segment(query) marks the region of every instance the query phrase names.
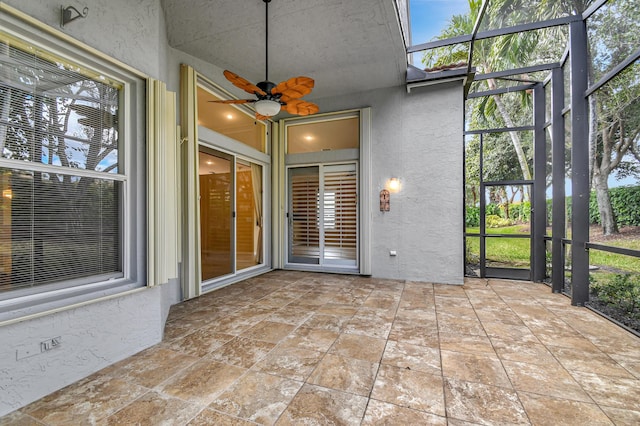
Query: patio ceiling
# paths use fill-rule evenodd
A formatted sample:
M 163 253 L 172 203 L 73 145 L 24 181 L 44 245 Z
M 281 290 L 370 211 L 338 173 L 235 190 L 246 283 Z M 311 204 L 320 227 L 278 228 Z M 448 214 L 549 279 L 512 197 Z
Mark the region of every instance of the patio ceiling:
M 305 75 L 315 79 L 316 84 L 313 92 L 305 99 L 318 99 L 404 84 L 407 67 L 406 50 L 395 3 L 404 4 L 404 1 L 375 0 L 273 0 L 269 4 L 269 80 L 277 82 L 299 75 Z M 163 0 L 169 44 L 174 48 L 236 73 L 254 83 L 265 80 L 265 3 L 261 0 L 215 0 L 211 1 L 193 0 Z

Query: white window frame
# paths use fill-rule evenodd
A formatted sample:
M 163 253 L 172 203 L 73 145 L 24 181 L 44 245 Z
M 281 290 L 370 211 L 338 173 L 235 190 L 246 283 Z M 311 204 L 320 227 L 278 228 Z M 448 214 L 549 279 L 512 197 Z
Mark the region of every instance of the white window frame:
M 71 174 L 103 179 L 108 178 L 122 183 L 120 214 L 122 277 L 95 276 L 91 279 L 73 280 L 7 291 L 0 293 L 0 325 L 27 319 L 109 298 L 122 296 L 123 292 L 138 291 L 146 285 L 146 264 L 138 259 L 145 259 L 146 249 L 146 237 L 145 218 L 146 212 L 145 183 L 146 115 L 147 101 L 146 86 L 148 77 L 136 70 L 105 55 L 14 9 L 2 4 L 0 8 L 0 27 L 5 33 L 68 61 L 122 83 L 120 111 L 122 115 L 120 119 L 121 125 L 119 132 L 119 174 L 111 174 L 52 166 L 7 159 L 0 160 L 0 166 L 9 168 Z

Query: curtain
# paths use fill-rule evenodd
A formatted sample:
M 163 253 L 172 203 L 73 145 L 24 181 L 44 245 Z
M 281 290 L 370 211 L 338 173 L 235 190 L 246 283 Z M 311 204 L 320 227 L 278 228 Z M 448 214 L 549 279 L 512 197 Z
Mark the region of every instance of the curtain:
M 263 208 L 262 185 L 262 166 L 252 163 L 251 164 L 252 185 L 255 210 L 256 223 L 256 227 L 254 235 L 254 253 L 256 264 L 262 264 L 263 246 L 262 242 L 263 236 Z

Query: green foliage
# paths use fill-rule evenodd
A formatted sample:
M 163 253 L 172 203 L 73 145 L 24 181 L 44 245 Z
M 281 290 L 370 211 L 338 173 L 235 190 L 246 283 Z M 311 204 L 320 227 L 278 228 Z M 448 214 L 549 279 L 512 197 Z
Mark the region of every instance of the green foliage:
M 531 213 L 531 204 L 528 200 L 521 203 L 517 203 L 510 205 L 509 210 L 509 218 L 514 221 L 518 222 L 525 223 L 530 221 Z
M 602 302 L 610 306 L 624 310 L 629 315 L 636 318 L 640 318 L 640 274 L 617 274 L 607 279 L 603 279 L 592 282 L 590 286 L 591 293 L 595 296 Z
M 480 223 L 480 209 L 479 207 L 467 206 L 466 209 L 466 213 L 465 222 L 467 227 L 479 227 Z
M 487 215 L 486 218 L 486 226 L 489 228 L 495 228 L 508 226 L 513 225 L 513 222 L 509 219 L 503 218 L 498 215 Z
M 612 207 L 616 221 L 619 226 L 640 226 L 640 186 L 625 186 L 610 189 L 609 193 Z M 590 194 L 589 218 L 591 223 L 596 224 L 600 224 L 600 216 L 595 191 Z

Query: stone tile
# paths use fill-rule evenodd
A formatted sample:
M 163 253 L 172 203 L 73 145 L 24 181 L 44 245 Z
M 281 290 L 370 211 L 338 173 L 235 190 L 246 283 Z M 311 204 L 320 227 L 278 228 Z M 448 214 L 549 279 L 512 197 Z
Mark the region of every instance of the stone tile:
M 530 425 L 528 419 L 515 391 L 501 387 L 489 386 L 484 384 L 467 382 L 446 377 L 444 381 L 447 417 L 479 424 L 489 425 L 493 424 Z
M 393 404 L 434 414 L 441 416 L 445 416 L 444 398 L 442 380 L 441 376 L 431 374 L 415 370 L 410 370 L 382 364 L 380 367 L 374 386 L 371 398 Z
M 482 323 L 478 320 L 452 317 L 443 317 L 439 316 L 438 321 L 438 330 L 442 333 L 472 335 L 485 336 L 487 335 Z
M 519 342 L 511 340 L 505 340 L 494 338 L 492 340 L 495 351 L 500 358 L 504 360 L 544 365 L 554 364 L 557 362 L 550 351 L 543 345 L 539 343 L 525 342 Z
M 197 357 L 203 357 L 210 353 L 235 337 L 235 335 L 220 333 L 210 328 L 202 328 L 186 335 L 168 342 L 164 342 L 160 345 L 172 350 Z
M 432 374 L 442 374 L 440 359 L 440 353 L 439 349 L 388 340 L 381 363 L 386 365 L 390 365 L 411 370 L 421 371 Z
M 42 426 L 46 424 L 37 420 L 32 417 L 25 414 L 20 411 L 15 411 L 11 413 L 0 418 L 0 424 L 4 426 Z
M 625 409 L 638 409 L 640 398 L 640 380 L 607 376 L 589 373 L 572 372 L 573 376 L 595 402 L 601 406 L 606 406 Z
M 488 354 L 472 354 L 447 351 L 441 351 L 442 363 L 442 370 L 444 377 L 446 377 L 468 382 L 475 382 L 493 386 L 512 388 L 511 383 L 499 359 L 496 355 Z
M 605 414 L 598 406 L 594 404 L 563 399 L 552 398 L 545 396 L 523 392 L 519 392 L 519 396 L 529 418 L 533 424 L 543 426 L 554 426 L 558 425 L 569 426 L 582 426 L 584 425 L 595 426 L 614 425 Z
M 170 350 L 156 345 L 133 356 L 117 363 L 100 371 L 98 374 L 105 374 L 115 378 L 126 380 L 148 388 L 154 387 L 180 371 L 188 367 L 198 361 L 198 358 Z
M 399 303 L 399 298 L 395 297 L 391 295 L 380 295 L 372 293 L 365 301 L 362 306 L 372 308 L 392 311 L 396 309 Z
M 379 363 L 385 348 L 386 340 L 365 336 L 349 334 L 341 334 L 334 343 L 329 352 L 330 353 L 345 357 L 358 359 L 374 363 Z
M 301 381 L 305 381 L 323 357 L 325 353 L 310 350 L 292 347 L 277 347 L 272 351 L 263 359 L 254 365 L 254 369 L 267 373 Z
M 632 374 L 607 355 L 599 350 L 587 351 L 580 349 L 548 346 L 549 350 L 553 353 L 558 361 L 569 371 L 576 371 L 594 373 L 606 376 L 614 376 L 618 377 L 635 378 Z
M 415 322 L 404 320 L 400 320 L 396 319 L 393 324 L 388 339 L 390 340 L 399 341 L 412 344 L 431 347 L 438 347 L 439 343 L 438 336 L 438 331 L 437 327 L 428 327 Z
M 553 364 L 541 365 L 510 361 L 503 361 L 503 365 L 515 389 L 519 391 L 523 391 L 545 395 L 549 396 L 586 402 L 592 402 L 589 397 L 571 375 L 557 363 Z
M 332 303 L 328 303 L 318 309 L 317 312 L 321 314 L 336 315 L 348 317 L 352 317 L 358 310 L 358 308 L 353 306 L 341 304 Z
M 103 375 L 94 375 L 51 394 L 23 408 L 22 412 L 49 425 L 63 425 L 76 424 L 79 418 L 88 423 L 94 423 L 112 414 L 148 391 L 148 389 L 123 380 Z
M 307 383 L 364 396 L 368 396 L 371 390 L 379 364 L 351 358 L 347 358 L 327 353 L 307 380 Z
M 241 336 L 246 338 L 268 342 L 276 344 L 282 340 L 297 327 L 291 324 L 287 324 L 265 320 L 259 323 L 255 326 L 244 332 Z
M 612 421 L 617 425 L 624 425 L 635 426 L 640 424 L 640 409 L 623 409 L 605 406 L 601 406 L 601 408 Z
M 304 327 L 327 330 L 335 332 L 341 332 L 345 325 L 349 321 L 350 317 L 343 317 L 345 316 L 322 314 L 317 313 L 307 319 L 308 320 L 301 325 Z
M 443 350 L 447 350 L 459 352 L 474 353 L 480 352 L 494 354 L 495 352 L 491 342 L 487 336 L 472 335 L 445 333 L 439 333 L 438 337 L 439 337 L 440 348 Z
M 285 409 L 302 386 L 303 382 L 288 379 L 259 372 L 250 371 L 212 401 L 209 408 L 237 417 L 263 424 L 273 424 Z
M 395 405 L 371 399 L 369 402 L 363 421 L 361 425 L 365 426 L 382 425 L 418 425 L 447 426 L 447 421 L 445 417 L 438 416 L 424 412 L 402 407 Z
M 540 343 L 536 336 L 529 329 L 529 328 L 523 325 L 517 325 L 498 322 L 483 322 L 482 324 L 487 334 L 491 340 L 497 339 L 521 342 Z
M 524 325 L 524 324 L 521 318 L 507 306 L 501 307 L 499 302 L 488 307 L 478 309 L 476 306 L 475 313 L 481 322 L 498 322 L 516 325 Z
M 209 360 L 205 358 L 173 377 L 167 382 L 162 385 L 158 390 L 172 396 L 188 401 L 194 402 L 199 404 L 208 405 L 217 395 L 223 391 L 248 370 L 235 366 Z
M 553 346 L 577 349 L 589 352 L 597 351 L 597 347 L 590 341 L 584 337 L 575 333 L 555 333 L 552 331 L 547 332 L 536 332 L 536 336 L 539 340 L 539 341 L 548 346 Z
M 240 337 L 238 337 L 225 344 L 217 350 L 211 353 L 209 357 L 214 360 L 241 367 L 249 368 L 268 354 L 276 345 L 272 343 Z
M 281 343 L 281 347 L 295 348 L 299 348 L 324 352 L 328 351 L 328 350 L 338 337 L 339 333 L 330 330 L 314 329 L 306 327 L 300 327 L 292 333 Z
M 96 424 L 99 426 L 120 425 L 127 424 L 145 426 L 153 426 L 167 423 L 167 420 L 175 424 L 185 424 L 201 411 L 202 407 L 196 404 L 190 403 L 151 391 L 131 403 L 121 410 Z
M 361 335 L 382 339 L 386 339 L 388 336 L 392 326 L 393 321 L 382 317 L 371 315 L 355 315 L 348 321 L 343 330 L 345 333 Z
M 295 307 L 290 306 L 292 305 L 287 305 L 287 307 L 278 310 L 271 314 L 268 318 L 270 321 L 286 323 L 287 324 L 292 324 L 297 326 L 305 322 L 308 318 L 312 316 L 314 311 L 307 309 L 309 308 Z
M 255 426 L 256 423 L 236 418 L 208 409 L 204 409 L 193 419 L 186 426 L 209 426 L 213 425 L 236 426 Z
M 279 419 L 275 425 L 345 425 L 359 425 L 363 417 L 367 403 L 367 398 L 360 396 L 307 384 L 305 384 Z

